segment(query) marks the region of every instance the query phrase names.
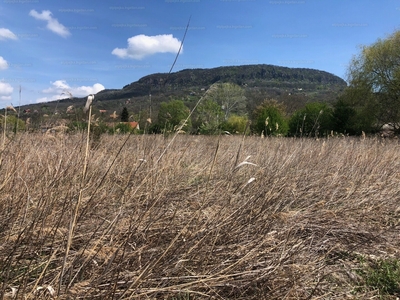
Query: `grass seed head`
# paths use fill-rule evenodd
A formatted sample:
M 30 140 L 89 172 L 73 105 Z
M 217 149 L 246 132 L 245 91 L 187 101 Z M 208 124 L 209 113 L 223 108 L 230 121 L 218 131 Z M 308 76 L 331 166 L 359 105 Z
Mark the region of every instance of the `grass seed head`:
M 85 114 L 89 109 L 92 104 L 92 103 L 94 100 L 94 95 L 89 95 L 87 98 L 87 99 L 84 109 Z
M 10 105 L 6 107 L 6 110 L 11 110 L 15 112 L 16 114 L 17 112 L 17 110 L 11 105 Z
M 251 165 L 256 166 L 258 165 L 251 162 L 248 162 L 248 159 L 252 156 L 247 156 L 245 160 L 237 165 L 234 169 L 237 169 L 245 165 Z

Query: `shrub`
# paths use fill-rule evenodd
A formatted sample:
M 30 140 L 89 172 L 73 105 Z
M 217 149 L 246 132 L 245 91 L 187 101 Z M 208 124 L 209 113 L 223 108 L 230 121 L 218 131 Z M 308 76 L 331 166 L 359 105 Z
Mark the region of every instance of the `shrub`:
M 13 115 L 8 115 L 6 125 L 7 123 L 7 131 L 11 131 L 15 132 L 17 131 L 21 131 L 25 130 L 25 122 Z M 4 119 L 1 119 L 1 123 L 0 125 L 2 129 L 4 126 Z
M 133 130 L 131 126 L 129 124 L 125 123 L 119 123 L 114 127 L 116 128 L 111 128 L 109 129 L 109 133 L 113 134 L 114 133 L 120 133 L 122 134 L 129 133 Z
M 87 122 L 77 121 L 72 121 L 74 122 L 70 122 L 68 125 L 70 131 L 79 131 L 86 130 L 88 126 Z

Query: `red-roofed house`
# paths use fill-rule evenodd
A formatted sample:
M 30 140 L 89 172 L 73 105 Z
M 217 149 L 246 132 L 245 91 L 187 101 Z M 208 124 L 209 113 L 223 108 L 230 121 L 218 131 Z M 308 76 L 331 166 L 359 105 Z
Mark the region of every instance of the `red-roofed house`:
M 139 123 L 137 122 L 123 122 L 121 123 L 128 124 L 129 124 L 132 130 L 133 129 L 139 129 L 137 130 L 141 129 L 139 127 Z

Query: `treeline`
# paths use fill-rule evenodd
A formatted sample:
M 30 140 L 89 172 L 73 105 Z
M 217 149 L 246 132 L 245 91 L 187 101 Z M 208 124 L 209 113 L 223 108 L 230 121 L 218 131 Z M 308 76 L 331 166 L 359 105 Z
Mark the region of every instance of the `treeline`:
M 267 136 L 321 137 L 336 134 L 350 135 L 361 133 L 354 128 L 346 125 L 355 111 L 340 100 L 333 105 L 323 102 L 316 102 L 308 103 L 302 108 L 289 115 L 284 104 L 273 99 L 267 99 L 249 114 L 241 114 L 240 103 L 235 101 L 229 104 L 221 105 L 217 102 L 209 98 L 201 99 L 195 110 L 191 111 L 182 100 L 175 100 L 161 103 L 161 105 L 156 123 L 149 126 L 149 133 L 162 133 L 183 132 L 193 134 L 254 134 Z
M 384 123 L 375 117 L 377 107 L 373 111 L 368 110 L 369 106 L 356 105 L 352 102 L 356 99 L 355 87 L 350 85 L 337 99 L 334 103 L 318 101 L 304 103 L 295 110 L 289 101 L 285 101 L 269 98 L 263 100 L 257 99 L 248 99 L 245 89 L 235 83 L 215 83 L 209 87 L 199 99 L 189 101 L 185 99 L 172 99 L 160 103 L 159 107 L 152 112 L 146 109 L 139 112 L 130 111 L 125 107 L 121 110 L 110 115 L 102 113 L 94 107 L 94 115 L 91 128 L 95 135 L 133 132 L 139 134 L 143 133 L 162 134 L 180 133 L 210 135 L 227 134 L 249 134 L 267 136 L 316 137 L 324 137 L 330 135 L 354 135 L 369 134 L 378 132 Z M 62 130 L 72 132 L 87 129 L 87 117 L 81 108 L 75 107 L 67 116 L 53 115 L 41 115 L 32 113 L 26 122 L 18 125 L 18 130 L 38 130 L 47 131 L 55 127 Z M 16 129 L 16 115 L 9 115 L 8 130 Z M 64 126 L 59 126 L 58 120 L 64 120 Z M 131 126 L 135 122 L 138 126 Z M 288 102 L 291 106 L 288 110 Z

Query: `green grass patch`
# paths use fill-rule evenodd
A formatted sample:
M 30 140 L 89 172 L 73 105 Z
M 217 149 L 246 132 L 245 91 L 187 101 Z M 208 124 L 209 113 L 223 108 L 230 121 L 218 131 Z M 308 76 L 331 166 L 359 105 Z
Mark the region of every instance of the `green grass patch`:
M 361 267 L 357 273 L 362 276 L 365 281 L 365 285 L 370 288 L 379 290 L 380 295 L 393 295 L 400 296 L 400 261 L 396 259 L 383 259 L 371 262 L 367 262 L 363 257 L 359 259 Z

